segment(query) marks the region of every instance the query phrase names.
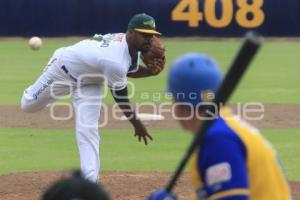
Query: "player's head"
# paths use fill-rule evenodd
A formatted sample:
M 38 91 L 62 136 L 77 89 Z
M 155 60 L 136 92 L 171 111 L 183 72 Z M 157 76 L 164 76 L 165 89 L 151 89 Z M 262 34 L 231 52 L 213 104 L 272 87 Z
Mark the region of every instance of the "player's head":
M 181 56 L 176 59 L 171 65 L 169 70 L 168 79 L 168 91 L 172 94 L 174 102 L 176 102 L 175 114 L 180 117 L 190 116 L 194 114 L 190 112 L 197 112 L 203 108 L 207 108 L 207 107 L 214 98 L 217 91 L 220 85 L 222 79 L 222 75 L 219 67 L 216 61 L 208 55 L 195 53 L 190 53 Z M 186 124 L 180 120 L 183 127 L 187 129 Z
M 135 49 L 142 51 L 146 51 L 150 48 L 151 44 L 151 39 L 152 39 L 154 35 L 161 35 L 161 33 L 157 32 L 154 18 L 144 13 L 140 13 L 142 14 L 137 14 L 133 16 L 129 22 L 127 29 L 128 41 L 129 45 L 133 45 Z
M 96 184 L 82 178 L 81 174 L 79 171 L 75 171 L 72 177 L 63 179 L 58 181 L 48 188 L 45 192 L 42 199 L 45 200 L 71 200 L 75 199 L 86 200 L 109 200 L 108 194 L 106 193 L 102 187 Z

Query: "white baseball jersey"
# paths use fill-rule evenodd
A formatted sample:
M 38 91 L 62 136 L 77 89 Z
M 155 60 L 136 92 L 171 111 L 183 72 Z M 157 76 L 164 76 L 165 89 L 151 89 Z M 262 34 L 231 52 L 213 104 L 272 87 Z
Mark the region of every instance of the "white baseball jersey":
M 102 36 L 101 40 L 84 40 L 72 46 L 61 48 L 55 51 L 48 64 L 39 78 L 24 91 L 21 102 L 21 109 L 26 112 L 35 112 L 43 109 L 49 104 L 53 103 L 57 98 L 66 95 L 71 94 L 76 121 L 76 138 L 79 150 L 81 170 L 85 178 L 97 182 L 100 169 L 100 158 L 99 151 L 100 139 L 98 127 L 100 112 L 104 79 L 106 79 L 109 87 L 116 90 L 120 90 L 126 87 L 127 83 L 127 73 L 133 72 L 138 69 L 138 60 L 134 60 L 133 64 L 129 52 L 125 33 L 119 33 L 117 34 L 109 34 Z
M 77 43 L 75 45 L 63 48 L 62 53 L 61 60 L 65 65 L 70 74 L 75 78 L 81 82 L 86 83 L 90 83 L 99 82 L 103 81 L 103 76 L 106 78 L 109 88 L 117 90 L 123 89 L 127 84 L 127 74 L 132 63 L 132 59 L 129 53 L 126 37 L 125 33 L 118 33 L 116 34 L 110 34 L 104 35 L 102 40 L 100 41 L 88 39 Z

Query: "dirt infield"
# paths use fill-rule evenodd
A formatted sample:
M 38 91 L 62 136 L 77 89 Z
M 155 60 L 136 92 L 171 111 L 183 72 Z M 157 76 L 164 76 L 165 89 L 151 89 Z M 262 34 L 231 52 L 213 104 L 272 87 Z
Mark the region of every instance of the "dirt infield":
M 102 172 L 101 182 L 109 192 L 113 200 L 139 200 L 144 199 L 151 191 L 164 185 L 170 177 L 170 173 L 164 172 L 148 172 L 144 173 L 138 172 Z M 59 172 L 32 172 L 30 173 L 21 173 L 0 175 L 0 200 L 38 200 L 45 189 L 52 183 L 60 178 L 65 177 L 67 173 Z M 50 116 L 50 109 L 48 108 L 40 112 L 33 114 L 28 114 L 24 113 L 16 106 L 8 106 L 0 105 L 0 128 L 73 128 L 74 124 L 74 116 L 67 120 L 53 120 Z M 265 104 L 264 106 L 265 110 L 263 119 L 258 121 L 250 121 L 259 128 L 300 128 L 300 105 Z M 180 200 L 190 199 L 191 190 L 188 173 L 185 173 L 181 178 L 175 191 L 178 195 Z M 132 128 L 127 121 L 121 121 L 113 119 L 111 111 L 112 106 L 108 106 L 107 116 L 102 115 L 101 125 L 106 119 L 108 123 L 103 128 L 120 129 Z M 165 121 L 148 122 L 149 129 L 177 129 L 179 127 L 170 114 L 164 113 Z M 293 194 L 296 200 L 300 198 L 300 182 L 290 182 Z M 63 117 L 67 116 L 69 111 L 66 107 L 62 107 L 53 111 L 56 117 Z M 151 112 L 154 110 L 144 107 L 140 112 Z M 232 106 L 234 111 L 238 111 L 238 106 Z
M 74 116 L 67 120 L 52 120 L 50 113 L 50 108 L 47 108 L 39 112 L 32 114 L 23 113 L 18 106 L 6 106 L 0 105 L 0 128 L 74 128 Z M 264 118 L 261 120 L 249 121 L 259 128 L 300 128 L 300 104 L 290 104 L 286 105 L 282 104 L 264 104 Z M 104 128 L 117 129 L 122 129 L 131 128 L 130 122 L 117 120 L 113 118 L 112 110 L 112 106 L 109 105 L 106 112 L 102 109 L 100 124 L 102 124 Z M 180 128 L 168 111 L 161 114 L 166 118 L 162 121 L 149 121 L 148 125 L 150 129 L 176 129 Z M 65 106 L 54 108 L 53 112 L 56 117 L 66 118 L 69 114 L 69 109 Z M 159 106 L 155 107 L 154 109 L 150 106 L 142 106 L 140 110 L 142 112 L 159 113 L 158 110 Z M 233 105 L 232 108 L 239 113 L 241 113 L 243 109 L 239 109 L 238 105 Z M 171 106 L 165 106 L 164 109 L 168 110 Z M 256 118 L 258 116 L 251 116 Z
M 126 173 L 122 172 L 103 172 L 101 182 L 109 193 L 113 200 L 142 200 L 156 188 L 162 187 L 169 179 L 171 173 L 162 172 L 140 173 L 136 173 L 130 172 Z M 67 175 L 65 173 L 45 172 L 37 172 L 33 173 L 20 173 L 16 174 L 0 175 L 0 200 L 38 200 L 45 189 L 51 185 L 55 181 Z M 189 180 L 190 178 L 186 172 L 178 182 L 175 192 L 178 196 L 180 200 L 186 200 L 190 199 L 191 189 Z M 295 200 L 300 200 L 300 184 L 295 182 L 290 182 Z

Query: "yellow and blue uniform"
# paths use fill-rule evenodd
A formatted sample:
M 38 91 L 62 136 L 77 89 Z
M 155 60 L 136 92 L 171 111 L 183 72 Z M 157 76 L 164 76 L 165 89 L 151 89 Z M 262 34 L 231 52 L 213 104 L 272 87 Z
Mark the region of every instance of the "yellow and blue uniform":
M 270 143 L 264 139 L 262 135 L 254 128 L 231 113 L 230 109 L 223 107 L 220 112 L 220 116 L 214 120 L 204 136 L 204 139 L 194 153 L 191 160 L 191 170 L 195 193 L 195 200 L 290 200 L 291 198 L 289 187 L 280 165 L 276 152 Z M 203 119 L 199 118 L 196 112 L 203 112 L 206 105 L 211 105 L 217 93 L 222 82 L 223 77 L 219 66 L 213 58 L 205 54 L 193 53 L 189 53 L 179 57 L 171 64 L 168 76 L 168 91 L 173 95 L 173 101 L 177 103 L 177 108 L 175 113 L 184 116 L 191 114 L 191 118 L 179 120 L 185 129 L 192 131 Z M 158 190 L 150 196 L 149 200 L 176 200 L 176 196 L 171 192 L 164 190 Z
M 282 170 L 275 151 L 270 144 L 262 136 L 257 130 L 235 116 L 231 112 L 229 108 L 222 108 L 220 117 L 215 120 L 207 132 L 203 145 L 196 150 L 191 161 L 191 168 L 193 183 L 195 190 L 196 199 L 202 199 L 213 200 L 215 199 L 222 200 L 287 200 L 291 199 L 289 187 Z

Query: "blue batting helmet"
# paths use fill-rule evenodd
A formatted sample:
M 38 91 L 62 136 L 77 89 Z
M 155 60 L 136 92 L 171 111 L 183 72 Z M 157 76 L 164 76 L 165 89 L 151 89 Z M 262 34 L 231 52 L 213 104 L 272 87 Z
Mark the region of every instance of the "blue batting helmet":
M 190 103 L 194 106 L 201 102 L 212 101 L 221 83 L 222 79 L 222 75 L 219 66 L 215 60 L 207 55 L 203 54 L 195 53 L 190 53 L 179 57 L 172 63 L 169 70 L 168 79 L 168 91 L 172 94 L 175 101 L 178 102 Z

